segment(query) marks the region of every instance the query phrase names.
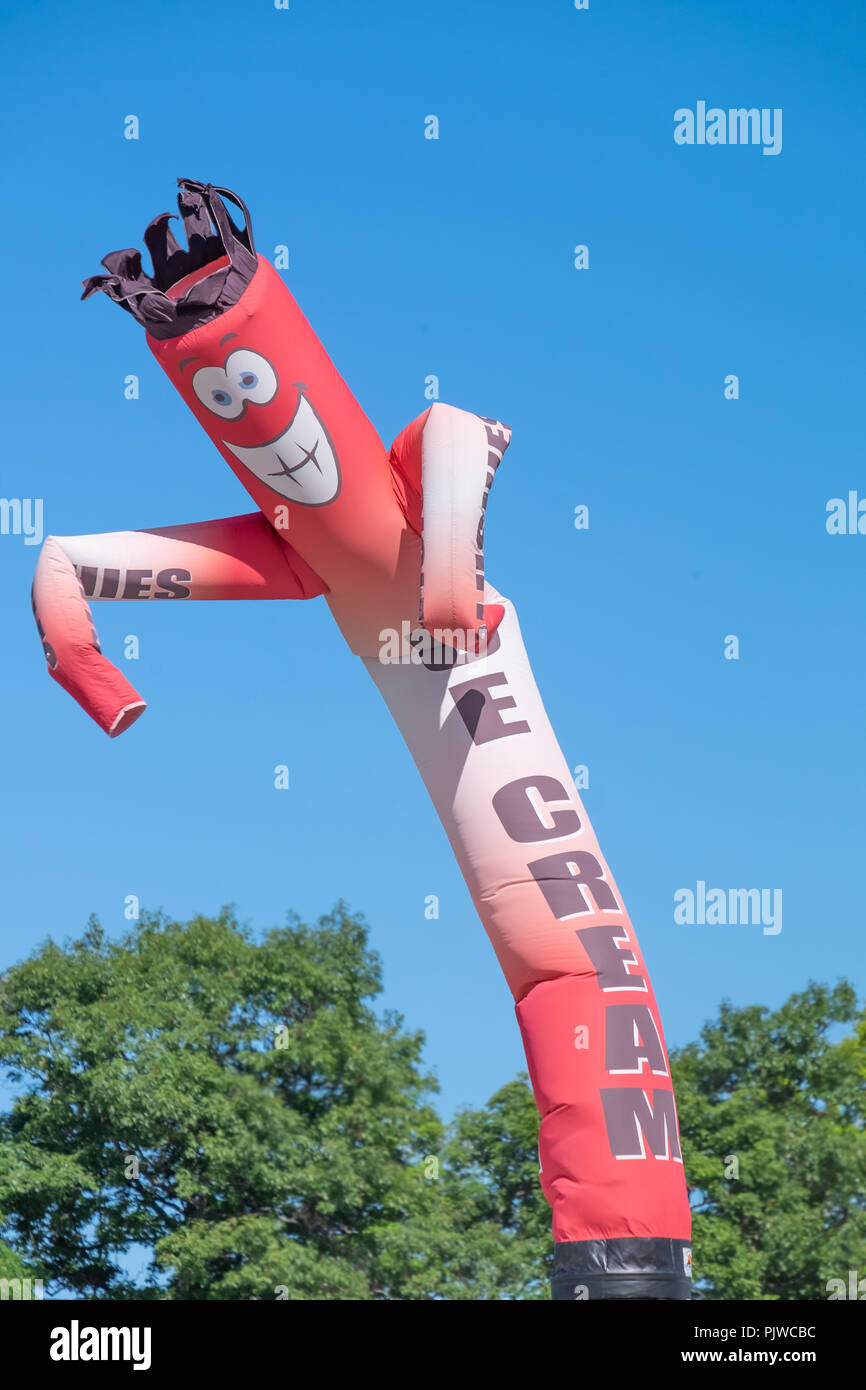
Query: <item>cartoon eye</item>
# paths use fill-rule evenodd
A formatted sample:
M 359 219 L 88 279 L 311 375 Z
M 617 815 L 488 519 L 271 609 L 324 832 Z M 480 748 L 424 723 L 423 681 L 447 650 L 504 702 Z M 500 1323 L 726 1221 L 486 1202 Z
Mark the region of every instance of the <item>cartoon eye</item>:
M 276 395 L 278 384 L 276 372 L 268 360 L 260 354 L 244 347 L 232 352 L 226 360 L 225 367 L 228 389 L 235 394 L 243 393 L 244 403 L 263 405 L 269 403 Z
M 267 359 L 252 350 L 241 348 L 229 354 L 224 367 L 210 366 L 201 368 L 193 374 L 192 385 L 197 398 L 207 410 L 225 420 L 237 420 L 250 405 L 265 405 L 276 395 L 278 384 L 276 372 Z
M 237 419 L 242 413 L 245 407 L 245 400 L 230 389 L 225 370 L 218 366 L 202 367 L 192 376 L 192 387 L 198 399 L 207 410 L 223 419 Z

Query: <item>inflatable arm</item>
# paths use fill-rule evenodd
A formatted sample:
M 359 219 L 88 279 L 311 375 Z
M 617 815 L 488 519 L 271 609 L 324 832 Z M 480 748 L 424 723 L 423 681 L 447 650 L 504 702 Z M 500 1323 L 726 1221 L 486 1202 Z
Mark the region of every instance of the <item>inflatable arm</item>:
M 420 611 L 421 624 L 443 644 L 473 650 L 472 636 L 492 636 L 505 611 L 498 605 L 484 606 L 484 564 L 483 543 L 485 512 L 494 476 L 512 434 L 507 425 L 437 402 L 400 433 L 391 448 L 391 464 L 403 481 L 406 517 L 422 533 L 423 546 Z
M 32 591 L 33 608 L 50 674 L 112 738 L 121 734 L 143 713 L 146 704 L 118 669 L 102 654 L 88 603 L 92 600 L 185 599 L 304 599 L 325 591 L 320 581 L 277 535 L 259 512 L 242 516 L 168 528 L 67 537 L 47 536 L 38 560 Z

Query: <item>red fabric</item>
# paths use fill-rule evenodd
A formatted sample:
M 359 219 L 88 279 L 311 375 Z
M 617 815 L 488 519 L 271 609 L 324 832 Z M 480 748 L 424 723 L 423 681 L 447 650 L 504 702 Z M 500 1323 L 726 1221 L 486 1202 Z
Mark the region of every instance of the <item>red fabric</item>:
M 678 1137 L 669 1134 L 668 1157 L 618 1158 L 611 1151 L 600 1095 L 603 1089 L 640 1087 L 650 1100 L 657 1091 L 672 1091 L 671 1078 L 649 1074 L 645 1066 L 641 1076 L 611 1076 L 605 1069 L 606 1008 L 615 1000 L 618 1005 L 631 998 L 650 1006 L 660 1038 L 662 1034 L 657 1005 L 651 992 L 634 991 L 605 996 L 599 988 L 596 972 L 588 958 L 586 973 L 538 982 L 515 1007 L 540 1116 L 541 1185 L 553 1211 L 553 1231 L 556 1242 L 632 1236 L 689 1239 L 692 1228 Z
M 41 551 L 33 586 L 33 606 L 50 674 L 110 736 L 115 736 L 126 729 L 144 711 L 145 703 L 127 680 L 100 652 L 89 609 L 82 595 L 80 583 L 70 562 L 55 538 L 47 537 Z

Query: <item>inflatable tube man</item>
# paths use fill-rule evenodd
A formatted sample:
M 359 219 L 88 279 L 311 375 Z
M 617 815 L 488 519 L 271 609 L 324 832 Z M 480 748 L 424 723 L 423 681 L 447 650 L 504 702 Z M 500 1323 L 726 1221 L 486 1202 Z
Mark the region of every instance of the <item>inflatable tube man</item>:
M 131 727 L 146 705 L 99 649 L 88 600 L 308 599 L 323 594 L 344 639 L 363 662 L 395 718 L 431 795 L 513 996 L 540 1116 L 541 1184 L 553 1211 L 555 1254 L 552 1291 L 555 1300 L 690 1298 L 690 1220 L 672 1085 L 659 1013 L 632 925 L 549 724 L 525 654 L 515 610 L 484 578 L 483 533 L 487 496 L 511 434 L 505 424 L 436 402 L 402 431 L 388 453 L 275 270 L 255 253 L 248 210 L 229 191 L 181 179 L 178 203 L 189 247 L 180 247 L 163 213 L 144 232 L 154 274 L 145 275 L 139 251 L 117 251 L 102 261 L 107 273 L 85 281 L 84 298 L 101 289 L 144 326 L 153 354 L 258 507 L 248 515 L 147 530 L 46 538 L 34 580 L 34 609 L 50 674 L 112 738 Z M 230 216 L 224 198 L 243 212 L 243 228 Z

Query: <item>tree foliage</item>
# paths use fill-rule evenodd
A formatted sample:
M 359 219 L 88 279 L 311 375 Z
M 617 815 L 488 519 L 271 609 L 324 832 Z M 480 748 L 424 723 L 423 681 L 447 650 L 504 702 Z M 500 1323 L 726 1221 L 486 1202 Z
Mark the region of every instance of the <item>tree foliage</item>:
M 685 1165 L 693 1202 L 695 1271 L 704 1297 L 716 1300 L 827 1299 L 827 1281 L 841 1277 L 847 1286 L 849 1269 L 866 1275 L 866 1016 L 858 1011 L 854 989 L 844 981 L 832 989 L 813 983 L 774 1012 L 760 1007 L 735 1008 L 724 1003 L 716 1021 L 703 1027 L 700 1040 L 672 1056 Z
M 547 1299 L 551 1256 L 550 1213 L 538 1185 L 537 1113 L 526 1075 L 506 1083 L 481 1110 L 465 1110 L 446 1128 L 433 1106 L 437 1085 L 422 1065 L 423 1036 L 407 1031 L 399 1014 L 374 1012 L 382 975 L 364 922 L 341 906 L 311 927 L 294 919 L 256 940 L 229 911 L 183 924 L 152 914 L 115 941 L 93 919 L 79 940 L 47 944 L 4 976 L 0 988 L 0 1056 L 15 1097 L 0 1129 L 0 1270 L 38 1269 L 49 1291 L 84 1298 L 203 1300 L 458 1300 Z M 812 986 L 775 1011 L 725 1004 L 697 1041 L 672 1055 L 686 1168 L 694 1211 L 694 1267 L 703 1297 L 728 1300 L 826 1298 L 828 1279 L 866 1273 L 866 1023 L 849 984 Z
M 445 1164 L 446 1131 L 431 1103 L 436 1083 L 421 1067 L 422 1037 L 405 1031 L 397 1014 L 378 1019 L 369 1004 L 381 990 L 380 968 L 363 922 L 340 908 L 311 928 L 295 920 L 255 942 L 229 912 L 183 924 L 149 915 L 120 941 L 111 941 L 93 920 L 80 940 L 61 946 L 50 942 L 7 975 L 1 996 L 0 1057 L 19 1093 L 0 1130 L 0 1207 L 11 1244 L 44 1267 L 49 1283 L 80 1297 L 206 1299 L 472 1299 L 522 1297 L 538 1274 L 516 1222 L 506 1231 L 467 1154 L 465 1176 Z M 138 1278 L 129 1271 L 137 1250 L 148 1263 Z

